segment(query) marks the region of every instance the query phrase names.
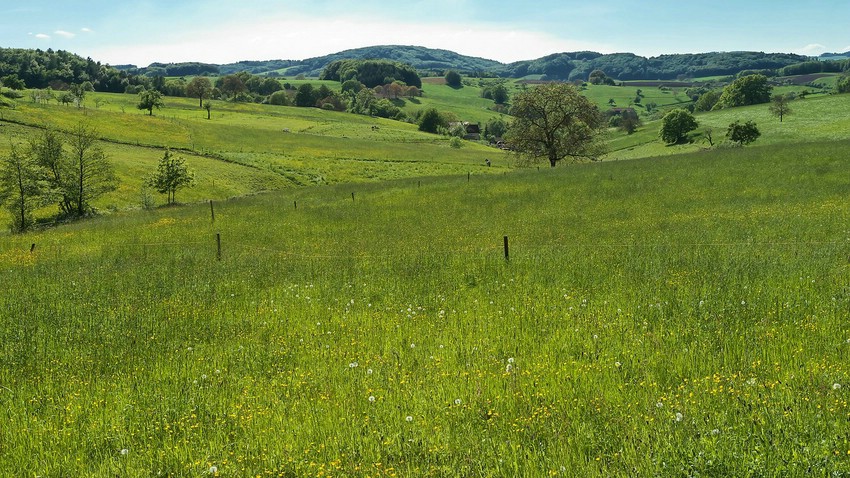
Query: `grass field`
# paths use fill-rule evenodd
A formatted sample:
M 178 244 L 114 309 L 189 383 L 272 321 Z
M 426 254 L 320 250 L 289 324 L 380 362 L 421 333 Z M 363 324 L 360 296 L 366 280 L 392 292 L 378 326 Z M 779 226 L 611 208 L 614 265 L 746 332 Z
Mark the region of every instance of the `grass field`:
M 7 293 L 0 295 L 0 403 L 0 469 L 11 476 L 835 476 L 850 471 L 850 372 L 848 183 L 850 142 L 822 142 L 818 144 L 784 144 L 489 176 L 426 178 L 420 186 L 408 180 L 295 189 L 216 203 L 214 224 L 207 205 L 115 214 L 26 236 L 5 236 L 0 243 L 0 268 Z M 503 236 L 510 236 L 510 261 L 504 259 Z M 221 236 L 221 261 L 216 260 L 216 233 Z

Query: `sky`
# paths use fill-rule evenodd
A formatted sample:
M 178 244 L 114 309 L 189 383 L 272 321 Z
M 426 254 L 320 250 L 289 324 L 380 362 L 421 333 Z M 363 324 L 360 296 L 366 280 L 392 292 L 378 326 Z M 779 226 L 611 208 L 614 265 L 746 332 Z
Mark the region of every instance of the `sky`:
M 850 0 L 769 1 L 751 0 L 692 2 L 685 0 L 634 1 L 552 0 L 411 0 L 395 2 L 384 0 L 228 0 L 62 0 L 29 0 L 6 7 L 0 15 L 0 47 L 65 50 L 111 65 L 197 61 L 222 64 L 243 60 L 306 59 L 354 48 L 378 45 L 412 45 L 451 50 L 462 54 L 505 62 L 534 59 L 553 53 L 589 50 L 604 53 L 627 52 L 645 56 L 675 53 L 696 53 L 718 51 L 756 51 L 813 55 L 850 51 Z

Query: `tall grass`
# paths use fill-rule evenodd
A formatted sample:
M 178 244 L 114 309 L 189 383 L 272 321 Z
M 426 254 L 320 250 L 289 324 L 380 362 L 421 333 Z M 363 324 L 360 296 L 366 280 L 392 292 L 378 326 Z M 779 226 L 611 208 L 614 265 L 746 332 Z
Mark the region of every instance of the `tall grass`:
M 850 467 L 850 443 L 847 438 L 850 338 L 848 324 L 847 142 L 750 149 L 522 172 L 506 176 L 462 176 L 301 189 L 216 203 L 214 223 L 207 205 L 110 216 L 0 242 L 0 265 L 6 292 L 0 296 L 0 409 L 5 410 L 0 435 L 0 469 L 12 476 L 486 476 L 703 475 L 722 476 L 840 474 Z M 511 258 L 503 259 L 502 236 L 510 236 Z M 216 261 L 215 233 L 222 235 L 222 261 Z

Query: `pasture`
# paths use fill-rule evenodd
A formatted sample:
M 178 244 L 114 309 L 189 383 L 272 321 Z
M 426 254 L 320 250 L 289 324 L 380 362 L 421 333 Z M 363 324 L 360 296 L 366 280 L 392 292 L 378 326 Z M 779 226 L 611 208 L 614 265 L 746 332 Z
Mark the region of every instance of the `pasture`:
M 450 176 L 292 189 L 215 203 L 215 222 L 206 204 L 138 212 L 118 211 L 108 216 L 0 241 L 0 262 L 6 293 L 0 295 L 0 408 L 0 468 L 12 476 L 741 476 L 798 475 L 838 476 L 850 470 L 850 359 L 848 260 L 850 253 L 847 140 L 809 144 L 788 143 L 493 175 Z M 510 239 L 510 260 L 504 258 L 503 236 Z M 216 233 L 222 240 L 221 260 L 216 260 Z

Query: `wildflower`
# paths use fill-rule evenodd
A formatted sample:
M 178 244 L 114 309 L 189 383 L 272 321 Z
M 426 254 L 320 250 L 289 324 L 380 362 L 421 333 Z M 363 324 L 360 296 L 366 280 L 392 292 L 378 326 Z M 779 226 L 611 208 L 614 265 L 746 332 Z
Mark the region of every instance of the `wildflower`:
M 413 343 L 411 343 L 410 346 L 411 349 L 415 348 L 415 344 Z
M 218 470 L 217 466 L 213 465 L 209 467 L 209 473 L 214 475 L 217 474 Z
M 458 399 L 455 399 L 454 403 L 456 404 L 454 405 L 460 406 L 462 402 L 462 401 L 459 397 Z
M 832 389 L 834 390 L 838 390 L 841 389 L 842 385 L 839 383 L 835 383 L 832 385 Z
M 354 361 L 356 362 L 351 362 L 349 365 L 350 368 L 355 368 L 359 366 L 358 362 Z
M 511 373 L 513 369 L 513 367 L 511 363 L 508 363 L 505 368 L 506 373 Z
M 124 456 L 128 455 L 129 451 L 128 449 L 124 448 L 120 450 L 120 454 L 123 456 Z
M 675 421 L 677 422 L 681 422 L 683 418 L 683 414 L 679 412 L 676 412 L 675 417 Z
M 710 433 L 712 434 L 710 435 L 716 435 L 720 434 L 720 430 L 715 428 L 716 429 L 712 429 Z
M 656 407 L 660 409 L 664 407 L 664 406 L 663 402 L 657 402 L 656 405 Z
M 366 372 L 368 376 L 369 375 L 373 374 L 373 371 L 370 367 L 369 370 L 368 368 Z
M 372 395 L 371 394 L 368 398 L 369 402 L 374 403 L 376 401 L 376 397 Z
M 413 421 L 413 417 L 409 415 L 406 417 L 406 421 L 408 422 L 412 422 Z
M 516 361 L 515 360 L 513 357 L 511 357 L 507 359 L 507 363 L 512 364 Z

